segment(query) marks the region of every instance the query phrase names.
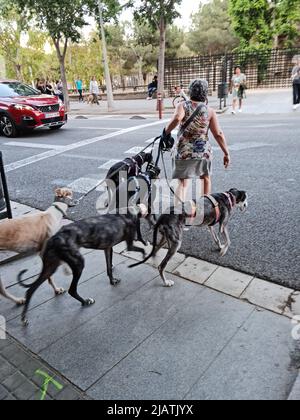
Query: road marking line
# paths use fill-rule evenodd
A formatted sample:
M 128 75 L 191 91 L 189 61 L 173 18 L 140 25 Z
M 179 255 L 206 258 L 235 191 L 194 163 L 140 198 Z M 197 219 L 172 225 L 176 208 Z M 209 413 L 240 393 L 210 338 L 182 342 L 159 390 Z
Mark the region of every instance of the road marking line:
M 62 147 L 60 150 L 53 150 L 18 161 L 7 165 L 5 167 L 6 172 L 10 172 L 27 166 L 55 156 L 60 155 L 66 152 L 87 146 L 119 136 L 146 128 L 158 125 L 164 124 L 168 120 L 163 120 L 141 125 L 132 127 L 125 129 L 112 133 L 106 135 L 85 140 Z
M 7 142 L 9 143 L 4 143 L 4 146 L 19 147 L 29 148 L 42 149 L 56 150 L 60 150 L 65 147 L 64 146 L 49 144 L 45 144 L 20 142 Z
M 109 170 L 112 166 L 119 162 L 121 160 L 112 159 L 108 161 L 104 164 L 100 166 L 99 165 L 99 169 Z
M 77 131 L 77 129 L 90 130 L 95 130 L 102 131 L 100 130 L 109 131 L 116 131 L 124 129 L 125 128 L 119 127 L 114 127 L 116 128 L 108 127 L 90 127 L 86 126 L 88 127 L 78 126 L 80 127 L 74 127 Z
M 68 185 L 68 189 L 69 188 L 74 192 L 80 193 L 84 194 L 92 190 L 99 182 L 100 181 L 92 178 L 79 178 Z
M 152 148 L 150 146 L 147 148 L 146 149 L 143 147 L 135 146 L 137 147 L 134 147 L 125 152 L 124 153 L 124 154 L 135 155 L 136 155 L 142 152 L 143 150 L 146 153 L 151 152 Z

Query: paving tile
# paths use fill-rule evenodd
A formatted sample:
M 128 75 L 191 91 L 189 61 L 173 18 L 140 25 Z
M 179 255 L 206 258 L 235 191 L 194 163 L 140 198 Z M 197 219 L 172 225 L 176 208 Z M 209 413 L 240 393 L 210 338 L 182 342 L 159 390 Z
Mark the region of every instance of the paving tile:
M 12 375 L 2 382 L 2 384 L 9 392 L 13 392 L 14 391 L 26 381 L 26 377 L 18 371 Z
M 2 381 L 4 380 L 16 372 L 16 369 L 4 359 L 5 358 L 0 357 L 0 380 Z
M 169 323 L 172 317 L 178 312 L 178 308 L 188 306 L 189 301 L 195 297 L 200 296 L 204 289 L 189 282 L 178 282 L 175 288 L 164 288 L 159 281 L 153 281 L 141 288 L 132 295 L 116 304 L 108 310 L 102 313 L 50 346 L 40 354 L 43 359 L 79 388 L 85 390 L 101 377 L 133 350 L 164 323 Z
M 18 387 L 13 393 L 14 396 L 19 400 L 28 400 L 32 397 L 39 391 L 38 387 L 28 380 L 26 380 L 23 384 Z
M 35 353 L 48 346 L 57 340 L 108 309 L 118 302 L 130 295 L 135 293 L 141 287 L 157 277 L 157 272 L 154 268 L 147 266 L 138 267 L 134 270 L 127 267 L 128 261 L 115 266 L 115 275 L 123 281 L 116 287 L 111 286 L 106 274 L 99 275 L 79 286 L 79 291 L 83 296 L 95 298 L 96 302 L 93 306 L 84 308 L 77 302 L 67 294 L 57 299 L 53 299 L 31 310 L 28 314 L 30 324 L 28 328 L 24 328 L 21 323 L 19 318 L 9 321 L 7 327 L 9 332 L 21 342 Z M 123 257 L 116 255 L 115 262 L 124 261 Z
M 241 299 L 245 300 L 253 304 L 277 313 L 282 314 L 287 305 L 292 292 L 292 290 L 260 279 L 255 278 L 248 287 L 242 295 Z
M 206 288 L 200 295 L 197 291 L 203 288 L 191 282 L 182 282 L 191 286 L 194 293 L 194 298 L 186 304 L 177 305 L 178 311 L 146 340 L 87 391 L 92 398 L 106 400 L 182 400 L 184 396 L 217 356 L 227 343 L 229 338 L 233 336 L 253 311 L 253 306 L 230 297 L 225 298 L 222 294 Z M 218 377 L 221 372 L 216 372 Z
M 294 379 L 294 374 L 290 369 L 290 356 L 289 352 L 290 340 L 290 323 L 288 319 L 267 311 L 255 311 L 224 350 L 186 396 L 186 400 L 286 400 L 288 392 Z
M 297 378 L 295 383 L 294 384 L 291 392 L 288 399 L 290 401 L 300 401 L 300 371 L 299 374 Z
M 237 298 L 241 296 L 241 295 L 249 285 L 253 279 L 253 277 L 236 271 L 225 268 L 219 267 L 206 282 L 205 285 L 209 287 L 229 295 Z
M 174 274 L 200 284 L 204 284 L 215 271 L 217 270 L 218 266 L 211 264 L 195 258 L 189 257 L 178 267 L 174 270 Z

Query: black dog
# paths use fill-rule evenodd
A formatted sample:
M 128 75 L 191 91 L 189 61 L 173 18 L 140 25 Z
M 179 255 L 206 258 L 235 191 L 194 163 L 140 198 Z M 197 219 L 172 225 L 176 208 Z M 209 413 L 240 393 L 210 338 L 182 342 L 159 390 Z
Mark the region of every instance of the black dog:
M 152 161 L 148 166 L 146 171 L 136 176 L 128 178 L 127 182 L 121 183 L 116 190 L 109 206 L 109 213 L 114 214 L 118 213 L 120 208 L 128 207 L 143 204 L 148 208 L 148 215 L 146 219 L 152 229 L 154 225 L 153 219 L 156 221 L 155 217 L 151 215 L 152 208 L 156 198 L 156 193 L 157 189 L 154 181 L 158 179 L 161 171 Z M 142 236 L 140 222 L 138 219 L 137 233 L 138 235 L 137 240 L 144 244 L 145 246 L 147 245 Z
M 126 158 L 126 159 L 117 163 L 110 168 L 105 178 L 114 182 L 115 186 L 114 191 L 110 185 L 108 187 L 109 200 L 108 205 L 110 204 L 116 189 L 118 189 L 120 182 L 120 172 L 127 172 L 127 178 L 136 177 L 141 173 L 144 164 L 153 162 L 153 157 L 151 153 L 143 152 L 131 158 Z
M 113 247 L 126 240 L 129 251 L 140 252 L 145 256 L 145 251 L 133 245 L 136 236 L 137 222 L 139 218 L 147 215 L 147 209 L 142 206 L 138 206 L 127 210 L 127 214 L 121 215 L 104 215 L 80 221 L 67 226 L 63 228 L 54 236 L 48 242 L 43 257 L 43 269 L 38 279 L 30 285 L 25 285 L 21 282 L 24 271 L 19 274 L 18 281 L 23 287 L 28 288 L 25 305 L 22 316 L 22 321 L 27 325 L 26 316 L 31 298 L 37 289 L 50 277 L 54 274 L 62 263 L 66 263 L 71 269 L 73 274 L 73 278 L 69 293 L 72 297 L 82 303 L 83 306 L 88 306 L 94 304 L 94 300 L 90 298 L 84 299 L 78 294 L 77 287 L 85 265 L 84 259 L 80 252 L 80 248 L 92 249 L 105 251 L 107 266 L 107 273 L 111 283 L 114 287 L 121 281 L 113 278 Z
M 201 198 L 197 203 L 194 202 L 186 203 L 183 209 L 174 208 L 167 214 L 162 215 L 158 221 L 154 229 L 153 248 L 152 253 L 142 262 L 129 266 L 135 267 L 146 262 L 151 258 L 155 257 L 157 253 L 166 243 L 168 247 L 168 253 L 158 269 L 166 287 L 172 287 L 175 283 L 166 279 L 165 272 L 168 263 L 180 248 L 182 243 L 184 228 L 189 218 L 190 225 L 202 227 L 207 225 L 211 232 L 214 241 L 217 245 L 220 251 L 221 256 L 225 256 L 230 246 L 230 239 L 228 229 L 228 224 L 235 208 L 239 208 L 243 211 L 247 210 L 248 205 L 246 192 L 233 189 L 226 193 L 215 194 Z M 226 244 L 222 245 L 219 235 L 215 232 L 214 227 L 219 223 L 220 231 L 220 235 L 224 235 Z M 163 237 L 158 245 L 158 236 L 159 232 Z

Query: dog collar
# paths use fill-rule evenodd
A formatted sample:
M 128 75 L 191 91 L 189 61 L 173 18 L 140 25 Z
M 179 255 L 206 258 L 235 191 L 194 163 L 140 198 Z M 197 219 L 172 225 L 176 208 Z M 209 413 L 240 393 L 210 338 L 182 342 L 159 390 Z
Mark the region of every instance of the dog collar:
M 58 205 L 54 204 L 51 206 L 53 207 L 58 211 L 65 217 L 67 217 L 66 211 L 65 213 Z
M 231 209 L 231 211 L 234 207 L 234 203 L 233 196 L 232 194 L 228 192 L 229 193 L 224 193 L 224 194 L 227 198 L 229 202 Z

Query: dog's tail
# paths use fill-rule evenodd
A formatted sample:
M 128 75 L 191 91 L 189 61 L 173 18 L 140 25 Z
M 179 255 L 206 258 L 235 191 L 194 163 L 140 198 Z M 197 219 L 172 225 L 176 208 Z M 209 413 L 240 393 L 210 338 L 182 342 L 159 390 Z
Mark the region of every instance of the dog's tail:
M 20 272 L 19 273 L 17 277 L 17 280 L 20 286 L 24 288 L 28 289 L 36 282 L 34 282 L 30 284 L 24 284 L 25 279 L 24 281 L 23 279 L 24 275 L 29 271 L 27 270 L 23 270 Z
M 153 248 L 151 254 L 146 258 L 142 261 L 129 266 L 129 268 L 133 268 L 143 264 L 150 260 L 150 259 L 155 257 L 157 252 L 156 250 L 157 246 L 158 238 L 158 234 L 160 226 L 160 222 L 158 222 L 155 227 L 154 229 L 153 240 Z

